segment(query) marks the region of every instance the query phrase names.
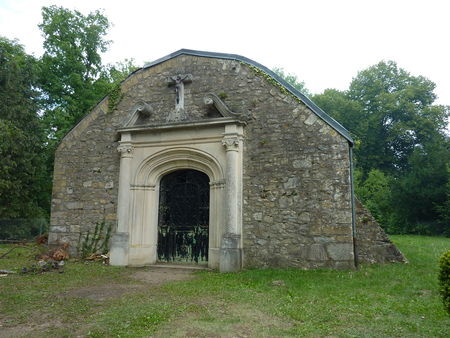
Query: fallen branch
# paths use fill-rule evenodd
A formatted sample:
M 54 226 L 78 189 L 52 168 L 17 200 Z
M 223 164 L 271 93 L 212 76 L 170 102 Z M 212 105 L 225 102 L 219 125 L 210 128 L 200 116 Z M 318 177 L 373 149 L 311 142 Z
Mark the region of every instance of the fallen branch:
M 7 251 L 7 252 L 1 255 L 0 258 L 1 259 L 5 257 L 15 249 L 18 248 L 24 248 L 33 249 L 33 248 L 25 246 L 15 246 L 11 248 Z
M 33 240 L 28 240 L 22 239 L 24 240 L 10 239 L 12 240 L 6 239 L 0 239 L 0 243 L 13 244 L 22 244 L 31 243 L 35 241 Z

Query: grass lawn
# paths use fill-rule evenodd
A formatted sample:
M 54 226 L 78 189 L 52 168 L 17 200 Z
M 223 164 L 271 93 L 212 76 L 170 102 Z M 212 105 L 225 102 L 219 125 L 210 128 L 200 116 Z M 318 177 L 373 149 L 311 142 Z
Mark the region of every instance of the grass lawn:
M 64 273 L 18 274 L 0 277 L 0 337 L 22 336 L 47 337 L 74 337 L 79 336 L 102 337 L 181 336 L 227 336 L 231 337 L 296 336 L 415 337 L 449 337 L 450 317 L 445 313 L 438 292 L 437 272 L 439 256 L 450 247 L 450 238 L 413 236 L 390 236 L 409 260 L 409 264 L 392 264 L 361 267 L 358 271 L 249 270 L 234 274 L 223 274 L 205 271 L 195 272 L 193 278 L 158 285 L 136 276 L 149 273 L 148 268 L 121 268 L 106 266 L 96 263 L 68 262 Z M 0 269 L 14 269 L 30 264 L 31 249 L 17 249 L 0 261 Z M 0 255 L 8 250 L 8 245 L 0 246 Z

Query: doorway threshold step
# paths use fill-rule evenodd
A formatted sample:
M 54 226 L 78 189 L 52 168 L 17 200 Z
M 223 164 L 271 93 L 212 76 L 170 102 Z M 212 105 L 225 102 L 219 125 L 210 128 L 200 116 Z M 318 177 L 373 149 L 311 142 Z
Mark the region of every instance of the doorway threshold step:
M 213 270 L 207 267 L 209 266 L 203 265 L 183 264 L 172 264 L 158 263 L 156 264 L 151 265 L 148 267 L 163 268 L 183 269 L 198 270 Z

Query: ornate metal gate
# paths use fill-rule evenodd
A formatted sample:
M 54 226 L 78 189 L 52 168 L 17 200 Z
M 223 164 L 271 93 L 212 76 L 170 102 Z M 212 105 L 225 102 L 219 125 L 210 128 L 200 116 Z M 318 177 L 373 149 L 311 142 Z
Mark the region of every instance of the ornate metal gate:
M 166 175 L 161 179 L 160 188 L 158 230 L 158 258 L 160 261 L 183 262 L 206 262 L 208 258 L 209 208 L 209 179 L 207 175 L 201 172 L 194 170 L 179 170 Z

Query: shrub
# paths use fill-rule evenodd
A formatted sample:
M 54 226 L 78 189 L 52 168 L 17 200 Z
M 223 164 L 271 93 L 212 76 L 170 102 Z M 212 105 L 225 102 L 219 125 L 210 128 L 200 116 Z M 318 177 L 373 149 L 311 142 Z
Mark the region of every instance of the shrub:
M 442 294 L 444 306 L 449 315 L 450 313 L 450 249 L 441 256 L 440 261 L 440 271 L 439 276 L 440 292 L 441 296 Z
M 104 254 L 108 253 L 109 247 L 109 242 L 111 235 L 112 225 L 110 224 L 107 225 L 105 221 L 95 223 L 94 233 L 92 235 L 89 229 L 85 235 L 83 239 L 83 233 L 80 233 L 78 241 L 77 249 L 79 256 L 83 259 L 85 259 L 91 255 L 99 253 Z

